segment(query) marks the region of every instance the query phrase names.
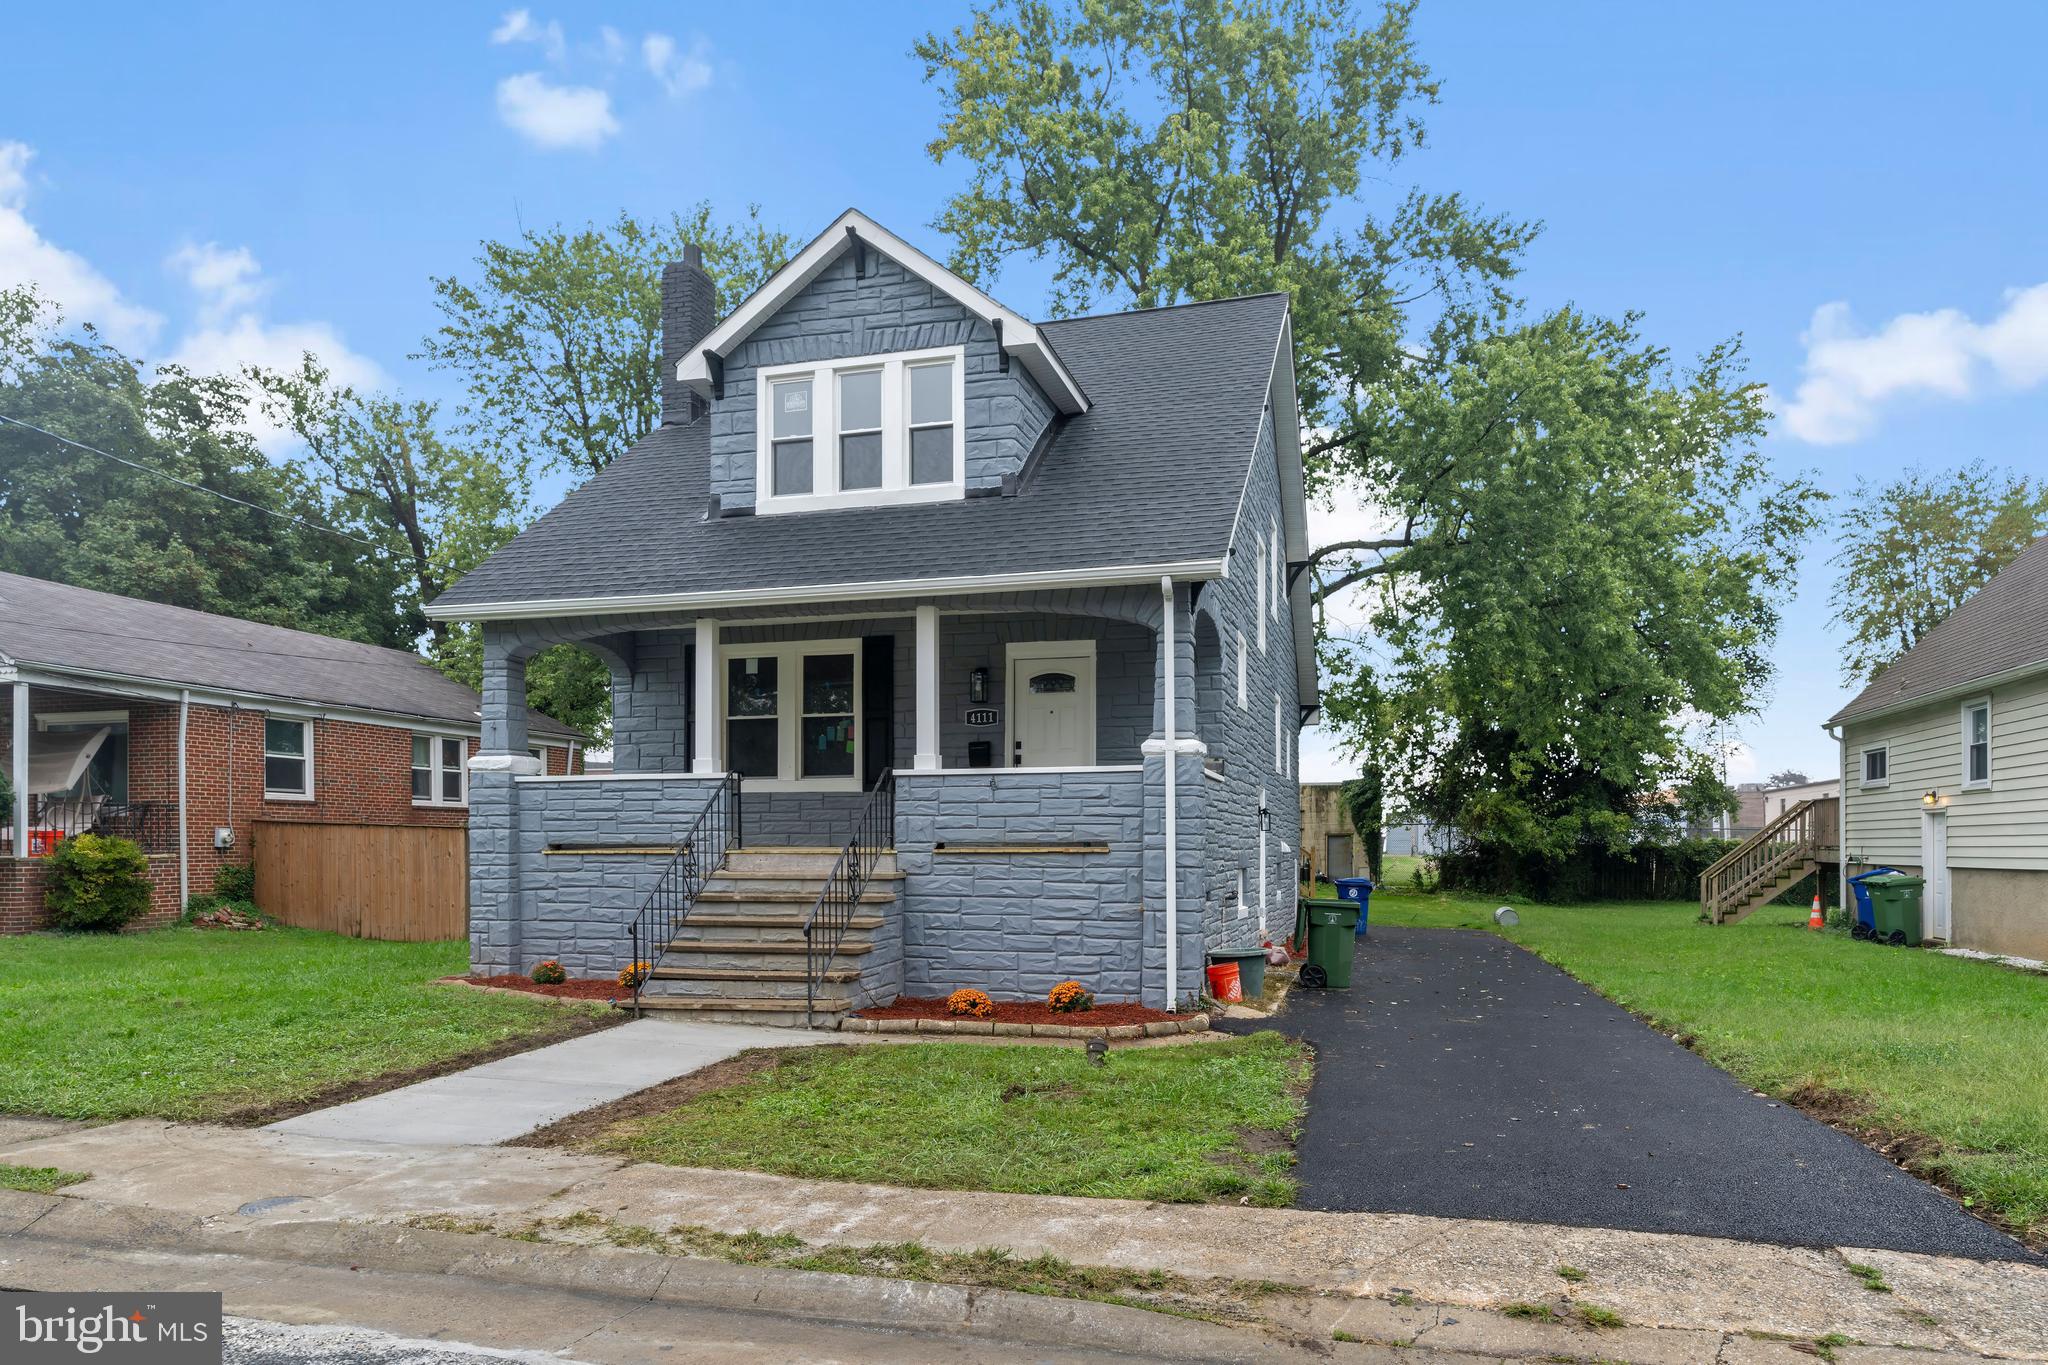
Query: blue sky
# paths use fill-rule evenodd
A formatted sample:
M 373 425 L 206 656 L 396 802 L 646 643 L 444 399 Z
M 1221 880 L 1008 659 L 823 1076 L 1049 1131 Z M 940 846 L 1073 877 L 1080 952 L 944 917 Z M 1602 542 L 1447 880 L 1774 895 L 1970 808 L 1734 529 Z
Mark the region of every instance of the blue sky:
M 941 5 L 745 6 L 619 4 L 572 10 L 533 5 L 520 21 L 503 6 L 206 6 L 202 20 L 167 6 L 13 6 L 0 21 L 0 49 L 15 56 L 0 95 L 0 284 L 33 277 L 141 354 L 210 363 L 285 359 L 310 344 L 346 376 L 447 397 L 446 381 L 408 358 L 435 320 L 428 277 L 464 270 L 479 240 L 550 222 L 663 211 L 707 197 L 729 211 L 751 201 L 802 237 L 854 203 L 942 256 L 928 222 L 961 173 L 926 157 L 938 105 L 908 47 L 921 32 L 959 16 Z M 1683 355 L 1739 331 L 1782 416 L 1767 446 L 1773 459 L 1845 492 L 1859 477 L 1982 459 L 2048 474 L 2048 103 L 2041 95 L 2048 6 L 1977 4 L 1933 12 L 1904 4 L 1543 5 L 1436 0 L 1419 17 L 1420 49 L 1445 86 L 1428 145 L 1374 191 L 1391 199 L 1411 184 L 1462 191 L 1485 206 L 1546 221 L 1521 283 L 1533 306 L 1644 311 L 1648 333 Z M 1818 723 L 1841 701 L 1824 538 L 1809 550 L 1777 654 L 1781 677 L 1764 715 L 1745 724 L 1732 775 L 1834 762 Z M 1020 266 L 997 291 L 1027 313 L 1043 303 L 1043 272 Z M 1338 776 L 1340 762 L 1311 741 L 1304 774 Z

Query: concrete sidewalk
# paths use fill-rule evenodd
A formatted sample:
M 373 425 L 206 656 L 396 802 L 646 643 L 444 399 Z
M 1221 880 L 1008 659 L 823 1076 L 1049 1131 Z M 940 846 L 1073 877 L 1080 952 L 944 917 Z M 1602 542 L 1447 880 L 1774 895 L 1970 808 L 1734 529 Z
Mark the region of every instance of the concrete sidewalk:
M 269 1125 L 272 1131 L 341 1141 L 443 1146 L 494 1145 L 518 1137 L 568 1116 L 708 1066 L 747 1049 L 845 1043 L 850 1038 L 835 1033 L 643 1019 Z
M 1674 1334 L 1771 1334 L 1810 1342 L 1832 1334 L 1890 1347 L 2048 1361 L 2048 1268 L 1857 1248 L 1794 1248 L 1695 1236 L 1369 1213 L 1336 1213 L 892 1188 L 660 1166 L 544 1149 L 419 1146 L 137 1121 L 50 1135 L 9 1135 L 0 1122 L 0 1161 L 92 1172 L 94 1178 L 63 1192 L 81 1200 L 235 1228 L 401 1223 L 441 1213 L 530 1236 L 534 1222 L 579 1214 L 663 1230 L 681 1226 L 791 1234 L 817 1246 L 921 1242 L 937 1251 L 1002 1247 L 1020 1256 L 1055 1255 L 1077 1264 L 1165 1270 L 1186 1276 L 1295 1284 L 1352 1302 L 1358 1324 L 1429 1313 L 1573 1300 L 1596 1303 L 1636 1326 Z M 1849 1265 L 1873 1267 L 1891 1292 L 1873 1292 Z M 1558 1266 L 1583 1269 L 1583 1281 L 1562 1281 Z M 1684 1360 L 1703 1338 L 1660 1358 Z

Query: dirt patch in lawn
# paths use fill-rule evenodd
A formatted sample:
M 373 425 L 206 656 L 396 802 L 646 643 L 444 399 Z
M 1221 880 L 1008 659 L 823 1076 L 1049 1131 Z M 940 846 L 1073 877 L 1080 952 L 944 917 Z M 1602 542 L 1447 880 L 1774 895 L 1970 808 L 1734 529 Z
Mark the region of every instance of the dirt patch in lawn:
M 544 1029 L 453 1055 L 439 1061 L 331 1085 L 306 1096 L 269 1102 L 230 1112 L 216 1121 L 229 1126 L 257 1127 L 384 1092 L 616 1026 L 628 1020 L 624 1011 L 605 1015 L 565 1014 Z
M 1097 1027 L 1185 1020 L 1193 1015 L 1172 1013 L 1134 1003 L 1098 1003 L 1091 1010 L 1075 1012 L 1056 1012 L 1044 1001 L 995 1001 L 992 1022 L 1003 1023 Z M 890 1005 L 856 1011 L 856 1017 L 875 1019 L 965 1019 L 970 1017 L 950 1014 L 944 998 L 901 997 Z
M 517 973 L 491 976 L 471 976 L 447 978 L 450 982 L 460 982 L 467 985 L 522 992 L 558 999 L 616 1003 L 630 998 L 630 993 L 611 978 L 584 978 L 549 984 L 538 983 L 526 976 Z
M 736 1085 L 752 1077 L 774 1069 L 807 1048 L 749 1050 L 620 1099 L 569 1116 L 502 1144 L 509 1147 L 578 1148 L 604 1135 L 624 1121 L 670 1111 L 699 1096 Z

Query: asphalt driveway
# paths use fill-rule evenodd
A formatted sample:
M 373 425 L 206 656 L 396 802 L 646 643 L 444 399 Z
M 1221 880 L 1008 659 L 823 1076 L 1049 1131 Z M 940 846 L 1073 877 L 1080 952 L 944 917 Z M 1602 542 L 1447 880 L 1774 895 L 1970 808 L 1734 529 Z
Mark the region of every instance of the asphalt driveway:
M 2028 1259 L 2025 1248 L 1851 1138 L 1757 1094 L 1529 952 L 1485 932 L 1385 927 L 1359 945 L 1348 992 L 1295 989 L 1272 1025 L 1315 1045 L 1318 1065 L 1299 1153 L 1300 1207 L 1539 1222 L 1739 1238 L 1790 1245 L 1866 1247 L 1998 1259 Z

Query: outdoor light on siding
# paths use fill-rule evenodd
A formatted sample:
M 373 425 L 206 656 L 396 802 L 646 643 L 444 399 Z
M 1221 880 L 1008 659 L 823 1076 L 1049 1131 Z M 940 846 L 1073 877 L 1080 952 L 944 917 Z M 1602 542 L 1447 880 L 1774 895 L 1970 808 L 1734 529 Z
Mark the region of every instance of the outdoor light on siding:
M 1940 793 L 1935 789 L 1930 789 L 1923 794 L 1921 801 L 1924 808 L 1931 810 L 1936 809 L 1941 803 Z
M 972 704 L 985 704 L 989 699 L 990 671 L 987 667 L 975 667 L 969 674 L 969 699 Z

